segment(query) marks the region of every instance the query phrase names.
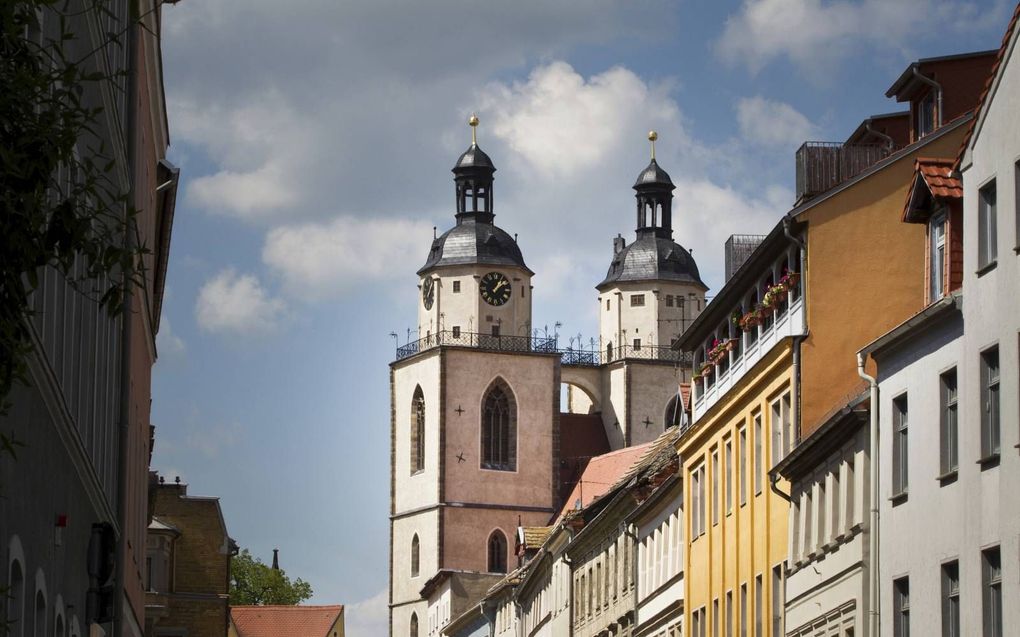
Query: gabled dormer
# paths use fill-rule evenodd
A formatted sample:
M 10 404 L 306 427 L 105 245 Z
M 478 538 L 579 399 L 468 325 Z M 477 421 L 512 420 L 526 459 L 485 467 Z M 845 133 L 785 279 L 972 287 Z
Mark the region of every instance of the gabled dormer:
M 933 132 L 945 124 L 974 109 L 994 61 L 997 51 L 993 50 L 921 59 L 910 64 L 886 92 L 886 97 L 895 98 L 897 102 L 907 102 L 910 106 L 910 142 L 912 143 Z
M 918 158 L 915 162 L 914 172 L 903 214 L 903 222 L 926 225 L 925 290 L 925 304 L 934 303 L 962 286 L 963 262 L 962 184 L 958 174 L 954 170 L 954 159 Z

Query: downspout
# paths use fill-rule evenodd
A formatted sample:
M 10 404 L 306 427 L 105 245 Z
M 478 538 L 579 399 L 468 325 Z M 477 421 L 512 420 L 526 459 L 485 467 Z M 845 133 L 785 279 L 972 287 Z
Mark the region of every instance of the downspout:
M 934 80 L 920 73 L 916 65 L 912 69 L 913 76 L 932 87 L 936 90 L 937 107 L 936 122 L 935 127 L 938 128 L 942 126 L 943 120 L 943 93 L 942 86 Z
M 867 132 L 885 140 L 888 150 L 892 151 L 895 145 L 892 137 L 876 130 L 872 128 L 872 120 L 868 119 L 866 122 L 865 127 Z M 940 107 L 939 106 L 941 112 L 941 105 Z
M 127 482 L 129 476 L 128 447 L 131 407 L 131 360 L 133 349 L 131 345 L 132 331 L 132 307 L 134 295 L 132 282 L 129 276 L 124 282 L 123 311 L 121 315 L 122 327 L 119 430 L 118 435 L 117 488 L 118 522 L 121 530 L 116 545 L 117 555 L 115 560 L 114 589 L 113 635 L 126 635 L 124 611 L 126 588 L 126 571 L 125 565 L 128 530 L 132 528 L 127 519 L 129 508 Z M 126 31 L 128 56 L 127 63 L 127 96 L 124 116 L 128 186 L 128 206 L 133 208 L 137 198 L 136 110 L 138 101 L 137 60 L 138 50 L 137 17 L 133 2 L 128 9 L 129 27 Z M 125 228 L 124 247 L 130 252 L 135 246 L 136 225 L 125 209 Z M 141 621 L 144 627 L 144 614 Z
M 876 379 L 865 372 L 865 353 L 857 352 L 857 370 L 860 377 L 870 384 L 870 425 L 869 430 L 870 456 L 869 480 L 871 487 L 870 492 L 869 559 L 868 631 L 866 637 L 878 637 L 880 628 L 878 559 L 879 555 L 879 445 L 878 441 L 879 425 L 879 389 Z

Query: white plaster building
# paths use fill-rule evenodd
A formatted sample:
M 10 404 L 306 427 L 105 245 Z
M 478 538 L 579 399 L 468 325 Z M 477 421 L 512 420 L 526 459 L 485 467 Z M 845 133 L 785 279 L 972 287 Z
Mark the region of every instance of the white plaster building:
M 683 550 L 683 490 L 679 475 L 673 475 L 660 486 L 630 515 L 629 520 L 635 536 L 637 569 L 634 637 L 680 637 L 683 633 L 684 593 Z
M 1017 222 L 1020 175 L 1020 58 L 1016 23 L 1019 7 L 1003 41 L 997 63 L 962 150 L 958 166 L 962 180 L 962 255 L 949 248 L 940 256 L 945 218 L 952 236 L 952 217 L 937 196 L 907 213 L 928 224 L 928 263 L 929 307 L 865 349 L 878 362 L 880 502 L 880 634 L 1011 635 L 1020 631 L 1020 607 L 1008 601 L 1020 598 L 1020 501 L 1015 490 L 1020 481 L 1020 362 L 1017 349 L 1020 342 L 1020 226 Z M 937 271 L 945 257 L 951 275 L 955 262 L 960 262 L 962 289 L 939 299 Z

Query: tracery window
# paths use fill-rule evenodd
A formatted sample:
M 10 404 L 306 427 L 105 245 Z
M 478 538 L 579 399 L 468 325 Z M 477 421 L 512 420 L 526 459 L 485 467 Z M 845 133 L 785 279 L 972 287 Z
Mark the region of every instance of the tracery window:
M 410 436 L 411 459 L 410 464 L 412 474 L 423 471 L 425 467 L 425 403 L 423 393 L 419 385 L 415 390 L 412 401 Z
M 483 402 L 481 422 L 481 467 L 486 469 L 512 471 L 516 470 L 516 405 L 510 390 L 501 380 L 497 379 L 487 393 Z
M 412 538 L 411 547 L 411 555 L 410 559 L 411 571 L 411 577 L 416 577 L 419 575 L 420 567 L 420 542 L 416 533 Z
M 505 537 L 501 531 L 497 529 L 490 536 L 488 542 L 488 572 L 493 573 L 507 573 L 507 542 Z

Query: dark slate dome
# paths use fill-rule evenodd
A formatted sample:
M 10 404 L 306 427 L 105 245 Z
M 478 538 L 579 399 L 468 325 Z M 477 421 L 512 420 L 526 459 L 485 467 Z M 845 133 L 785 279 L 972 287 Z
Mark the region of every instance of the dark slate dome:
M 614 256 L 605 279 L 596 287 L 600 289 L 612 283 L 623 282 L 663 280 L 690 283 L 707 288 L 701 279 L 697 265 L 691 254 L 684 248 L 670 239 L 651 235 L 644 235 L 618 251 Z
M 456 172 L 460 169 L 477 168 L 486 169 L 493 172 L 496 170 L 490 157 L 475 144 L 473 143 L 458 159 L 452 171 Z
M 533 274 L 526 266 L 517 243 L 509 234 L 493 224 L 466 219 L 433 241 L 427 260 L 418 272 L 419 276 L 432 268 L 449 265 L 484 264 L 519 267 Z
M 633 187 L 638 188 L 642 186 L 653 185 L 668 185 L 672 188 L 674 185 L 668 173 L 661 168 L 653 157 L 648 165 L 639 175 Z

